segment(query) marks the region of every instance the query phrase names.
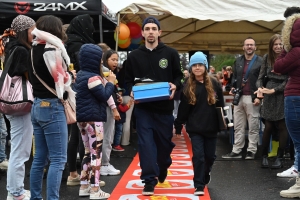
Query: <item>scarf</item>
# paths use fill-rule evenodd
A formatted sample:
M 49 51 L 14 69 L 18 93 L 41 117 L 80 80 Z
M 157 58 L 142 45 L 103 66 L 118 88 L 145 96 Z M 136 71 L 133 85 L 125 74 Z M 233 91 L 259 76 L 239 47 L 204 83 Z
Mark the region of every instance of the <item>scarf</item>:
M 54 80 L 55 84 L 55 88 L 57 95 L 58 99 L 63 99 L 63 95 L 66 90 L 68 93 L 68 100 L 72 108 L 76 110 L 75 96 L 75 92 L 72 90 L 71 85 L 72 79 L 70 75 L 67 71 L 67 67 L 70 65 L 70 59 L 62 42 L 59 38 L 47 32 L 39 30 L 36 28 L 32 31 L 32 35 L 36 36 L 32 44 L 34 46 L 41 44 L 46 44 L 44 49 L 51 48 L 56 50 L 50 51 L 46 51 L 43 55 L 44 60 L 49 71 Z

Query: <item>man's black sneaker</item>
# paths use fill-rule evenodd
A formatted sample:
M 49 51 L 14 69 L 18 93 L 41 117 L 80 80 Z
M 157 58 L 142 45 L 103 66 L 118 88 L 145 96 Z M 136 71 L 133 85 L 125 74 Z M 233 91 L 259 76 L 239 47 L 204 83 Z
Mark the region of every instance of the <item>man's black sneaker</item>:
M 255 158 L 255 154 L 253 153 L 248 151 L 246 155 L 245 159 L 252 160 Z
M 204 193 L 203 189 L 197 188 L 195 188 L 195 190 L 194 195 L 197 196 L 203 196 L 204 194 Z
M 166 169 L 164 170 L 160 170 L 160 173 L 158 177 L 158 181 L 161 183 L 163 183 L 165 180 L 167 176 L 168 170 Z
M 223 160 L 224 159 L 241 159 L 242 157 L 241 153 L 237 153 L 239 154 L 232 152 L 229 153 L 224 155 L 222 155 Z
M 205 185 L 208 185 L 210 183 L 211 179 L 211 174 L 210 171 L 208 175 L 207 173 L 205 176 Z
M 146 196 L 150 196 L 154 194 L 154 185 L 149 184 L 145 184 L 144 187 L 143 192 L 142 190 L 142 195 Z

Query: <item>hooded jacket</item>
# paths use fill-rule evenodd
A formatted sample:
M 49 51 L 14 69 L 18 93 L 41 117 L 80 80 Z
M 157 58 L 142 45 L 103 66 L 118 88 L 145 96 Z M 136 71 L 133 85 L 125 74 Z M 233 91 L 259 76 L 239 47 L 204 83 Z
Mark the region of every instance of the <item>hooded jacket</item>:
M 128 56 L 126 66 L 125 83 L 130 93 L 133 85 L 135 84 L 135 78 L 149 78 L 157 82 L 170 82 L 176 85 L 178 91 L 181 86 L 181 80 L 183 76 L 180 65 L 180 60 L 178 52 L 174 49 L 167 46 L 160 42 L 159 42 L 158 46 L 151 51 L 145 47 L 145 45 L 140 46 L 139 48 L 131 52 Z M 163 101 L 158 101 L 143 103 L 141 103 L 134 105 L 138 108 L 147 110 L 150 112 L 162 114 L 172 114 L 174 107 L 174 100 L 161 100 Z
M 106 122 L 107 118 L 106 111 L 106 103 L 109 98 L 112 94 L 114 89 L 114 85 L 110 82 L 104 83 L 104 79 L 100 75 L 100 67 L 102 56 L 102 52 L 101 48 L 96 45 L 92 44 L 84 44 L 81 48 L 79 54 L 79 60 L 80 70 L 77 74 L 76 83 L 75 85 L 77 93 L 76 98 L 76 116 L 78 122 Z
M 200 134 L 207 137 L 217 137 L 217 132 L 219 132 L 219 124 L 217 112 L 215 107 L 224 107 L 224 99 L 221 85 L 218 82 L 214 77 L 210 77 L 216 96 L 217 101 L 214 105 L 209 105 L 207 99 L 207 91 L 205 87 L 205 83 L 197 82 L 195 91 L 196 99 L 196 104 L 194 105 L 189 104 L 189 99 L 182 93 L 181 97 L 181 101 L 178 110 L 177 118 L 175 119 L 174 123 L 176 134 L 180 134 L 182 129 L 182 124 L 186 124 L 186 131 L 189 133 Z
M 67 42 L 66 43 L 67 48 L 66 48 L 72 63 L 74 64 L 74 69 L 78 72 L 80 68 L 78 59 L 78 55 L 80 48 L 83 44 L 90 43 L 94 44 L 95 42 L 93 38 L 93 33 L 95 29 L 92 22 L 92 18 L 87 14 L 82 14 L 84 15 L 79 15 L 72 19 L 69 26 L 66 31 L 68 38 Z
M 274 67 L 274 71 L 277 73 L 285 74 L 289 75 L 289 77 L 284 93 L 285 96 L 300 96 L 300 53 L 300 14 L 294 14 L 286 19 L 285 23 L 282 30 L 282 40 L 284 49 L 280 55 L 276 60 Z

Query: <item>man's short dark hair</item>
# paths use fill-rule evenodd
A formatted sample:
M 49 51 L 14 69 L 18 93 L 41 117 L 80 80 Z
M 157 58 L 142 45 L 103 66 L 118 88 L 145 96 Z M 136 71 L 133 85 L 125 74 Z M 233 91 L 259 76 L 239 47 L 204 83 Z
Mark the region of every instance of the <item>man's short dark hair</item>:
M 255 40 L 254 39 L 255 38 L 253 38 L 249 36 L 250 37 L 248 37 L 244 40 L 243 45 L 244 45 L 246 40 L 249 39 L 250 39 L 254 40 L 254 46 L 256 44 Z
M 287 18 L 292 15 L 298 13 L 300 13 L 300 7 L 288 7 L 285 11 L 284 13 L 284 17 Z

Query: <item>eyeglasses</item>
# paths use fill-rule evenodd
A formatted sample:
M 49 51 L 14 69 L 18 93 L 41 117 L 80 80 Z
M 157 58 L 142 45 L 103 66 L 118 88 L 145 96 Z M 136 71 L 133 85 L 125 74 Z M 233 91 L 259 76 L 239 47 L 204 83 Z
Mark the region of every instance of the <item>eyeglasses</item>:
M 250 46 L 251 47 L 256 45 L 254 44 L 244 44 L 244 46 Z

